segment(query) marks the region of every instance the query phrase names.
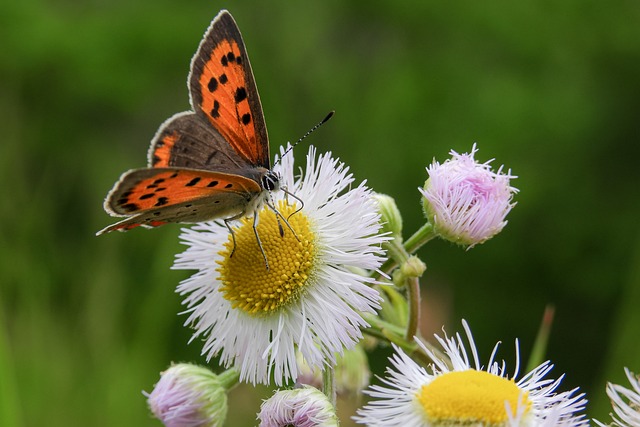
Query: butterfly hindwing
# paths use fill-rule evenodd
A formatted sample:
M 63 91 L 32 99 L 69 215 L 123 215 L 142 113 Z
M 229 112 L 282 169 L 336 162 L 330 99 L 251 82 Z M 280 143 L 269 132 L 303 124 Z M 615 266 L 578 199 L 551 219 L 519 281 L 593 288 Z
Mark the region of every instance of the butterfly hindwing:
M 237 207 L 246 205 L 248 201 L 260 193 L 261 189 L 257 182 L 246 177 L 217 172 L 176 168 L 155 168 L 133 170 L 125 173 L 114 187 L 105 200 L 105 210 L 115 216 L 132 216 L 145 211 L 160 212 L 176 205 L 186 204 L 207 199 L 207 205 L 199 215 L 206 218 L 201 221 L 240 211 Z M 230 197 L 239 200 L 235 203 L 229 203 Z M 177 217 L 173 222 L 181 222 L 184 218 Z
M 192 61 L 189 79 L 189 86 L 192 106 L 195 112 L 208 120 L 239 155 L 249 164 L 270 169 L 269 149 L 267 132 L 261 105 L 250 64 L 240 32 L 233 18 L 227 11 L 223 10 L 216 17 L 207 31 Z
M 153 209 L 140 212 L 107 227 L 99 231 L 97 235 L 113 231 L 127 231 L 138 226 L 149 227 L 155 227 L 169 223 L 181 222 L 182 223 L 193 223 L 205 221 L 211 219 L 211 203 L 217 203 L 221 206 L 220 215 L 225 216 L 226 211 L 230 213 L 242 212 L 246 204 L 246 199 L 244 195 L 238 193 L 228 192 L 221 192 L 213 196 L 206 196 L 187 202 L 173 204 L 157 209 Z

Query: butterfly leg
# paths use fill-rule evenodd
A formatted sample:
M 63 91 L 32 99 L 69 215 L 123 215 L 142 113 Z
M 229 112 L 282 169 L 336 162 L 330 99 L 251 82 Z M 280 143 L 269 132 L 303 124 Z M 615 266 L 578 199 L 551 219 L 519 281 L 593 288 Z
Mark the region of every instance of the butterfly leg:
M 300 207 L 297 209 L 287 217 L 287 219 L 299 212 L 304 208 L 304 204 L 303 200 L 296 196 L 285 188 L 281 186 L 281 189 L 285 194 L 287 197 L 290 196 L 300 203 Z
M 298 241 L 300 241 L 300 239 L 297 235 L 297 234 L 286 218 L 275 208 L 275 206 L 268 202 L 267 201 L 267 206 L 275 213 L 277 222 L 280 229 L 280 233 L 282 238 L 284 235 L 284 229 L 283 229 L 280 221 L 284 222 Z
M 229 256 L 230 257 L 232 257 L 236 249 L 236 242 L 235 233 L 233 229 L 230 224 L 231 222 L 241 218 L 245 216 L 246 212 L 246 211 L 242 210 L 239 214 L 235 215 L 232 217 L 224 219 L 224 222 L 229 231 L 231 235 L 233 244 L 233 248 Z
M 257 210 L 254 214 L 253 227 L 254 233 L 256 237 L 257 242 L 263 256 L 265 264 L 266 269 L 269 270 L 269 265 L 266 254 L 263 248 L 257 229 L 259 218 L 259 216 Z
M 268 200 L 265 201 L 267 206 L 273 210 L 276 214 L 276 219 L 279 231 L 281 238 L 284 237 L 284 229 L 282 226 L 280 219 L 281 216 L 275 207 L 275 204 L 271 192 L 269 192 L 267 196 Z

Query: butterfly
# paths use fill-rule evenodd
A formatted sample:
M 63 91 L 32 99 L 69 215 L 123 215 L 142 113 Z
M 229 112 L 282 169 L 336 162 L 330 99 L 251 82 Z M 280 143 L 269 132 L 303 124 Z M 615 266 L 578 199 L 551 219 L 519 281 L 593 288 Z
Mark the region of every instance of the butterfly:
M 223 218 L 233 238 L 235 250 L 235 236 L 229 222 L 253 214 L 255 235 L 262 250 L 256 227 L 259 209 L 266 203 L 278 214 L 269 201 L 270 193 L 281 189 L 280 175 L 271 170 L 268 136 L 261 104 L 246 49 L 236 22 L 228 11 L 222 10 L 214 19 L 207 30 L 191 62 L 188 85 L 192 110 L 176 114 L 163 123 L 152 140 L 148 155 L 148 167 L 126 171 L 105 198 L 104 207 L 108 214 L 126 218 L 99 231 L 98 235 L 116 230 L 126 231 L 139 226 L 155 227 L 168 223 L 182 222 L 191 223 Z

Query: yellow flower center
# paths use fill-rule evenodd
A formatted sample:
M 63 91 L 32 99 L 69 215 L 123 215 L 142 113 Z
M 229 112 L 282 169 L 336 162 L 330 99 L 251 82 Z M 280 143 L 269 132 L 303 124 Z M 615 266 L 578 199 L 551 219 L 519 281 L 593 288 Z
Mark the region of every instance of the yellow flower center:
M 525 405 L 524 415 L 529 413 L 532 405 L 527 393 L 518 388 L 514 381 L 483 371 L 468 370 L 445 373 L 437 377 L 430 383 L 422 387 L 416 395 L 418 401 L 421 405 L 430 423 L 435 426 L 442 425 L 450 426 L 467 425 L 478 423 L 484 426 L 497 426 L 506 425 L 508 418 L 505 402 L 508 402 L 513 417 L 517 413 L 518 404 Z
M 291 226 L 295 234 L 281 221 L 284 232 L 282 237 L 275 213 L 266 207 L 259 212 L 258 234 L 269 265 L 267 270 L 263 255 L 256 238 L 253 227 L 253 218 L 243 218 L 241 225 L 235 229 L 236 247 L 232 257 L 233 243 L 231 234 L 224 248 L 219 254 L 223 257 L 217 270 L 220 274 L 222 285 L 219 290 L 224 294 L 224 298 L 231 302 L 233 308 L 242 310 L 249 314 L 258 316 L 270 314 L 296 301 L 303 293 L 311 275 L 317 251 L 316 236 L 310 226 L 309 218 L 301 211 L 289 216 L 297 210 L 296 205 L 289 205 L 281 201 L 278 206 L 278 210 Z

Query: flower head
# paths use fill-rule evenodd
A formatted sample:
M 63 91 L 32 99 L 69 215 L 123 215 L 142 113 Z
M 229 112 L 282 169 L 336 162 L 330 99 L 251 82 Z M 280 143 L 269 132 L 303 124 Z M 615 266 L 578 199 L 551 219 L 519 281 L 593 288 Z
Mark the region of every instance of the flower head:
M 338 420 L 333 406 L 325 395 L 318 390 L 310 386 L 302 386 L 304 387 L 291 390 L 284 390 L 278 391 L 270 398 L 262 403 L 258 418 L 260 421 L 260 427 L 278 427 L 282 426 L 303 427 L 338 427 Z
M 357 422 L 371 426 L 425 427 L 488 426 L 494 427 L 555 426 L 584 426 L 588 425 L 577 412 L 583 409 L 586 402 L 582 394 L 574 395 L 575 391 L 555 393 L 562 378 L 555 380 L 543 379 L 553 367 L 547 361 L 517 380 L 518 359 L 513 376 L 509 377 L 504 362 L 499 363 L 494 360 L 497 344 L 485 370 L 480 364 L 476 348 L 467 324 L 463 323 L 470 345 L 473 364 L 470 360 L 461 336 L 437 338 L 450 361 L 450 365 L 421 343 L 420 345 L 433 361 L 430 373 L 411 359 L 398 347 L 390 360 L 394 367 L 387 369 L 388 376 L 382 379 L 384 385 L 374 385 L 364 392 L 375 399 L 358 411 Z
M 512 201 L 513 195 L 518 190 L 508 184 L 510 179 L 517 178 L 508 171 L 505 175 L 500 167 L 496 173 L 491 170 L 490 161 L 480 164 L 473 158 L 477 151 L 475 143 L 470 154 L 459 154 L 452 150 L 452 158 L 441 164 L 435 161 L 427 169 L 429 176 L 423 188 L 419 189 L 423 196 L 423 206 L 426 217 L 440 237 L 458 244 L 471 247 L 484 242 L 500 232 L 507 222 L 505 218 L 514 205 Z
M 227 381 L 232 377 L 237 378 L 237 373 L 229 371 L 231 375 L 219 376 L 205 368 L 185 363 L 173 365 L 161 374 L 161 377 L 151 393 L 147 394 L 148 403 L 152 413 L 168 427 L 206 427 L 223 426 L 227 412 L 227 401 L 226 390 L 228 386 Z
M 609 383 L 607 385 L 607 394 L 611 400 L 615 415 L 612 414 L 613 423 L 609 425 L 617 427 L 640 427 L 640 377 L 633 374 L 629 369 L 625 368 L 626 375 L 631 385 L 631 388 L 626 388 L 620 385 Z M 598 425 L 603 426 L 605 425 L 597 421 Z
M 173 268 L 200 270 L 178 286 L 178 293 L 189 296 L 184 300 L 190 314 L 186 322 L 195 328 L 194 338 L 202 336 L 207 360 L 218 354 L 222 365 L 236 365 L 241 372 L 241 379 L 253 383 L 269 383 L 272 378 L 279 385 L 298 376 L 296 349 L 301 352 L 305 361 L 311 366 L 324 367 L 326 362 L 334 366 L 336 355 L 351 347 L 362 337 L 360 327 L 368 326 L 360 313 L 374 313 L 379 306 L 379 294 L 370 285 L 374 281 L 354 271 L 377 269 L 382 261 L 380 245 L 387 238 L 379 235 L 379 216 L 369 190 L 363 184 L 350 188 L 354 180 L 347 167 L 327 154 L 318 156 L 311 146 L 303 176 L 294 179 L 293 155 L 284 156 L 276 171 L 281 175 L 283 185 L 296 199 L 283 192 L 272 193 L 274 205 L 292 228 L 280 224 L 273 212 L 265 207 L 259 214 L 258 233 L 270 267 L 266 270 L 262 252 L 257 243 L 251 219 L 242 220 L 235 230 L 235 251 L 231 235 L 223 222 L 216 221 L 199 224 L 183 231 L 181 238 L 188 248 L 178 256 Z

